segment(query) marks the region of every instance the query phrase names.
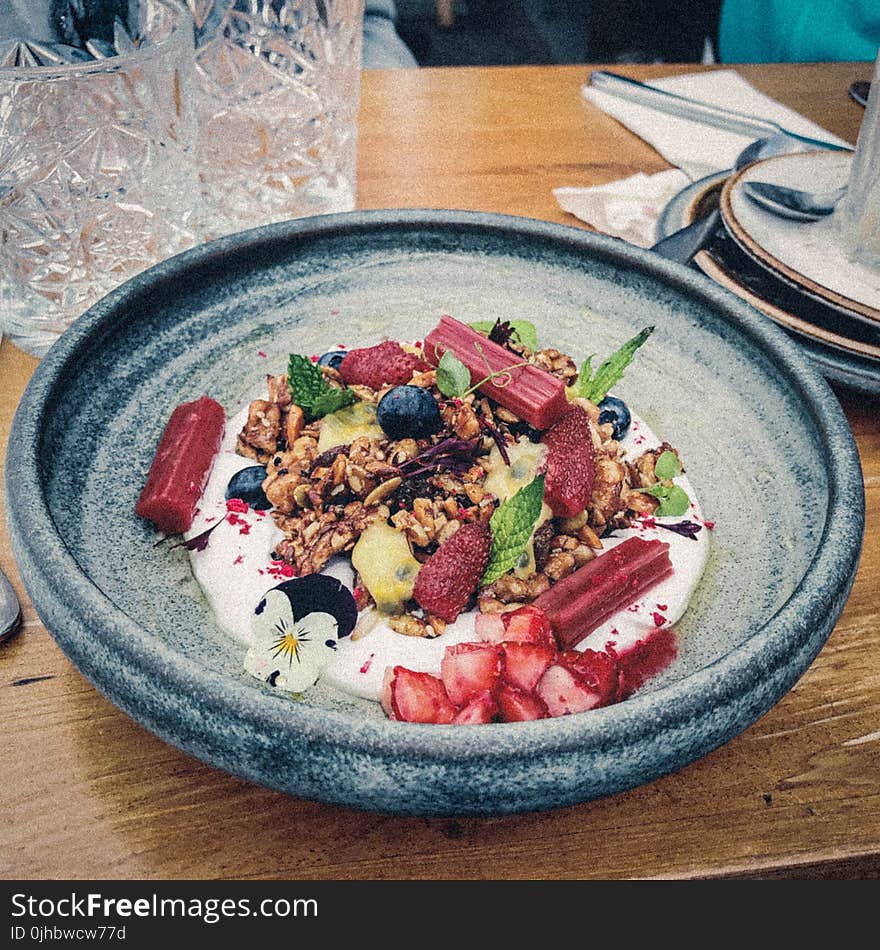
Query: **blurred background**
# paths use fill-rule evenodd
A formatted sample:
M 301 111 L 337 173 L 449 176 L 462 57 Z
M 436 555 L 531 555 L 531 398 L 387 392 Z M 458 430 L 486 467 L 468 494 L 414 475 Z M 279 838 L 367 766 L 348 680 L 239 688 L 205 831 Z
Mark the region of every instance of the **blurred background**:
M 398 14 L 397 29 L 421 66 L 652 62 L 713 62 L 721 0 L 503 0 L 396 0 Z

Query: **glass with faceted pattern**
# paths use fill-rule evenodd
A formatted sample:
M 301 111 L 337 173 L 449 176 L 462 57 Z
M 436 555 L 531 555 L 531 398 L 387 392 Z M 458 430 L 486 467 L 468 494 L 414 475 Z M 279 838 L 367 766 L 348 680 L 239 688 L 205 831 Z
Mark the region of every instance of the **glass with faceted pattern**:
M 203 231 L 206 238 L 291 218 L 352 210 L 355 204 L 357 135 L 364 0 L 187 0 L 195 25 Z
M 141 0 L 135 9 L 131 32 L 138 44 L 122 50 L 107 50 L 97 60 L 73 49 L 76 59 L 40 65 L 0 65 L 0 320 L 13 343 L 33 355 L 42 356 L 60 334 L 93 303 L 127 279 L 195 243 L 198 194 L 194 96 L 194 43 L 192 18 L 181 0 Z M 53 49 L 70 52 L 71 46 L 55 45 Z

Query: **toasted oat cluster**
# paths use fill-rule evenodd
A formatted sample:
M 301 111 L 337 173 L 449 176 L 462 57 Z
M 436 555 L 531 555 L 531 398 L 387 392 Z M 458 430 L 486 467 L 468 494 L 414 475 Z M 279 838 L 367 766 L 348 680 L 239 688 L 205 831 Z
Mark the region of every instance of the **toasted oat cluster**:
M 438 636 L 456 612 L 433 608 L 432 594 L 419 597 L 418 577 L 424 566 L 445 545 L 474 536 L 464 554 L 479 546 L 479 529 L 461 530 L 468 525 L 488 526 L 499 506 L 548 469 L 548 456 L 554 452 L 553 427 L 541 431 L 505 405 L 501 387 L 475 386 L 456 396 L 447 396 L 438 384 L 438 360 L 428 360 L 424 344 L 396 345 L 406 359 L 388 349 L 372 364 L 368 350 L 350 350 L 337 365 L 318 365 L 330 397 L 345 394 L 342 407 L 318 417 L 293 399 L 288 374 L 268 376 L 268 398 L 253 401 L 238 437 L 237 451 L 266 467 L 264 491 L 283 536 L 274 553 L 300 577 L 321 571 L 332 557 L 348 551 L 357 574 L 355 596 L 359 610 L 376 605 L 396 631 L 415 636 Z M 572 515 L 546 496 L 529 542 L 513 568 L 467 592 L 466 603 L 486 613 L 505 611 L 529 603 L 602 551 L 604 534 L 654 514 L 659 498 L 642 490 L 656 484 L 655 464 L 662 453 L 673 450 L 667 443 L 632 459 L 625 458 L 611 423 L 600 423 L 600 407 L 575 393 L 579 373 L 572 357 L 552 348 L 531 350 L 509 339 L 505 341 L 513 379 L 516 366 L 534 367 L 565 386 L 565 411 L 587 434 L 583 451 L 592 457 L 589 499 Z M 570 454 L 570 446 L 562 440 L 560 455 Z M 562 494 L 571 488 L 559 477 Z

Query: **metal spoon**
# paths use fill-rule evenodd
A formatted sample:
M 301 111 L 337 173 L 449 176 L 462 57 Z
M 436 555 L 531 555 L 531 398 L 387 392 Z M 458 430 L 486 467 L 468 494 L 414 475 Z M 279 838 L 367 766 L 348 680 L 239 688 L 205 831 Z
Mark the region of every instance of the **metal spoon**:
M 834 190 L 821 192 L 809 192 L 764 182 L 747 181 L 742 183 L 743 191 L 749 199 L 763 208 L 782 217 L 799 221 L 815 221 L 832 213 L 847 190 L 845 185 Z
M 4 574 L 0 570 L 0 643 L 12 637 L 21 625 L 22 619 L 20 604 L 16 595 L 10 583 Z
M 768 136 L 759 138 L 747 145 L 738 156 L 734 164 L 734 170 L 737 171 L 754 162 L 763 160 L 780 155 L 798 153 L 812 150 L 817 147 L 809 145 L 784 133 L 778 133 Z M 828 145 L 831 150 L 850 150 L 850 146 L 846 149 Z
M 699 252 L 709 247 L 723 237 L 725 229 L 719 210 L 716 208 L 708 215 L 695 221 L 655 243 L 651 249 L 665 258 L 694 267 L 693 260 Z M 738 171 L 753 162 L 779 155 L 809 150 L 808 146 L 783 133 L 759 138 L 746 146 L 736 159 L 733 170 Z

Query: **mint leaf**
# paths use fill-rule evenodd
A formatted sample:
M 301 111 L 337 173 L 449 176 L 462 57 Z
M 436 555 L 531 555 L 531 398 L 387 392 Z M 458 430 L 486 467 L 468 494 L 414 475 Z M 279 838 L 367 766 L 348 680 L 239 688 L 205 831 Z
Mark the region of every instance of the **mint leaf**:
M 659 499 L 660 503 L 654 514 L 661 517 L 670 516 L 682 516 L 690 509 L 690 499 L 686 492 L 678 486 L 660 483 L 642 490 Z
M 672 479 L 678 476 L 682 473 L 680 462 L 674 452 L 666 450 L 657 458 L 654 471 L 656 477 L 662 481 Z
M 288 384 L 293 402 L 302 408 L 308 421 L 313 421 L 354 402 L 356 397 L 350 389 L 334 387 L 329 384 L 320 368 L 307 357 L 297 354 L 290 354 L 288 366 Z
M 582 366 L 579 376 L 576 395 L 597 404 L 606 396 L 609 391 L 623 376 L 625 370 L 631 362 L 636 351 L 647 339 L 654 330 L 654 326 L 648 326 L 627 342 L 601 364 L 593 376 L 591 366 L 592 356 L 587 358 Z
M 298 405 L 304 409 L 310 405 L 318 395 L 326 391 L 329 387 L 320 368 L 307 357 L 297 354 L 290 354 L 289 359 L 287 376 L 292 400 Z
M 489 559 L 482 581 L 483 585 L 490 584 L 516 566 L 531 537 L 543 504 L 545 476 L 541 474 L 502 503 L 495 511 L 490 521 L 492 536 Z
M 466 393 L 471 385 L 471 377 L 470 372 L 467 368 L 455 355 L 452 351 L 447 349 L 443 354 L 438 364 L 436 376 L 438 389 L 445 395 L 449 397 L 459 397 Z
M 506 321 L 520 345 L 532 351 L 537 350 L 537 331 L 534 324 L 526 320 L 512 320 Z M 490 334 L 498 321 L 477 321 L 469 324 L 471 328 L 481 333 Z
M 349 388 L 328 387 L 327 390 L 316 397 L 308 408 L 308 414 L 312 420 L 332 413 L 355 402 L 355 395 Z

